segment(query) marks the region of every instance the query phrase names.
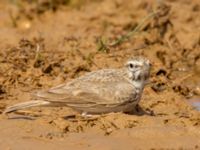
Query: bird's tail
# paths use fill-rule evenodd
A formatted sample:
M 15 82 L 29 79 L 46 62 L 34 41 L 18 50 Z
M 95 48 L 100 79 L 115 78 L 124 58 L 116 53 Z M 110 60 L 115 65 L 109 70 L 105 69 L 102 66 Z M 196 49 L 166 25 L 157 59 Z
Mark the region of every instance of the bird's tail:
M 12 106 L 7 107 L 4 111 L 3 114 L 14 112 L 18 110 L 19 110 L 32 107 L 39 106 L 43 106 L 51 104 L 50 103 L 50 102 L 42 100 L 32 100 L 34 101 L 30 101 L 16 104 Z

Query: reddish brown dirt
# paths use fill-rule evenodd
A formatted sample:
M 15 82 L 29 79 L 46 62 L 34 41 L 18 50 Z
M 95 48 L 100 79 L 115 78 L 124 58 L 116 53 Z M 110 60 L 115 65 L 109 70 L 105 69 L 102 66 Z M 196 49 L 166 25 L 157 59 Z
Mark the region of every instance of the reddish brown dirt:
M 189 105 L 190 99 L 200 100 L 200 0 L 180 0 L 166 0 L 165 4 L 161 1 L 145 0 L 123 0 L 70 1 L 64 5 L 61 0 L 54 0 L 52 4 L 47 0 L 40 0 L 37 6 L 34 2 L 29 4 L 23 1 L 0 1 L 0 105 L 0 113 L 4 110 L 6 106 L 31 99 L 30 93 L 35 90 L 45 89 L 70 80 L 87 72 L 103 68 L 120 68 L 129 57 L 136 55 L 143 55 L 150 59 L 153 65 L 151 73 L 151 83 L 146 87 L 138 110 L 134 114 L 112 113 L 88 121 L 78 117 L 74 111 L 68 108 L 34 108 L 21 111 L 8 117 L 0 115 L 0 149 L 10 150 L 35 149 L 71 149 L 75 150 L 86 149 L 103 149 L 107 150 L 130 149 L 200 149 L 200 113 Z M 153 9 L 158 12 L 156 16 L 147 20 L 138 33 L 120 44 L 115 46 L 108 46 L 109 42 L 129 32 L 137 26 Z M 100 44 L 100 39 L 107 43 L 106 49 Z M 75 115 L 75 118 L 65 116 Z

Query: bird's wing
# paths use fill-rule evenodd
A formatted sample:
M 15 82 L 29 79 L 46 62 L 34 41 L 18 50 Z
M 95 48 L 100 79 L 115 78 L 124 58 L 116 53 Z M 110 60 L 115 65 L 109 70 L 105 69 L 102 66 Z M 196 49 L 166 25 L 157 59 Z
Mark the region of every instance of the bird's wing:
M 47 90 L 48 91 L 40 91 L 36 93 L 36 96 L 39 98 L 44 99 L 51 102 L 57 102 L 69 104 L 94 104 L 94 101 L 103 101 L 103 98 L 101 98 L 95 93 L 90 90 L 81 88 L 77 88 L 69 89 L 71 88 L 66 89 L 65 86 L 59 86 L 59 87 Z
M 37 93 L 36 94 L 37 97 L 43 99 L 47 100 L 47 101 L 64 103 L 68 105 L 70 104 L 73 105 L 77 105 L 110 104 L 121 104 L 127 101 L 134 100 L 136 99 L 137 94 L 134 86 L 125 79 L 121 73 L 120 75 L 119 71 L 118 71 L 111 69 L 107 69 L 109 70 L 101 70 L 94 72 L 89 73 L 70 82 L 66 84 L 63 84 L 45 91 L 41 91 Z
M 73 86 L 67 85 L 61 85 L 57 87 L 50 89 L 46 91 L 41 91 L 36 94 L 36 96 L 42 99 L 53 102 L 57 102 L 64 103 L 68 105 L 83 105 L 104 104 L 121 104 L 129 100 L 134 100 L 137 94 L 135 89 L 130 83 L 126 82 L 112 82 L 111 84 L 103 83 L 86 82 L 82 82 L 80 83 L 74 84 Z

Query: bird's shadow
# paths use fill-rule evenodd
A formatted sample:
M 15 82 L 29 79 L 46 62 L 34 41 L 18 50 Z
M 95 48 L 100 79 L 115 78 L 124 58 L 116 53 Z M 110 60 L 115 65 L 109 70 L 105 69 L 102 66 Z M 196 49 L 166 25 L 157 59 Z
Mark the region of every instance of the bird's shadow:
M 132 112 L 125 113 L 131 115 L 134 115 L 141 116 L 145 115 L 150 116 L 154 116 L 155 115 L 153 111 L 149 110 L 144 110 L 140 105 L 136 105 L 135 110 L 134 108 Z

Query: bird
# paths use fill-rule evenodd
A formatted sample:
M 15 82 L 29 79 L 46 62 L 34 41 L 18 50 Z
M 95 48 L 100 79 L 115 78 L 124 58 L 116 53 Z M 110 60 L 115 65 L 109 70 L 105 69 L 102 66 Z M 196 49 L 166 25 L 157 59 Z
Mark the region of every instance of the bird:
M 136 56 L 127 60 L 123 67 L 119 68 L 111 69 L 103 69 L 95 71 L 89 72 L 84 75 L 72 80 L 69 82 L 51 88 L 47 90 L 42 90 L 34 93 L 36 100 L 33 100 L 16 104 L 8 107 L 4 110 L 3 114 L 7 114 L 18 110 L 25 109 L 32 107 L 50 106 L 55 107 L 70 107 L 83 115 L 92 114 L 103 114 L 115 112 L 121 112 L 128 113 L 133 111 L 140 100 L 145 86 L 148 82 L 150 75 L 150 71 L 151 65 L 150 61 L 146 58 L 141 56 Z

